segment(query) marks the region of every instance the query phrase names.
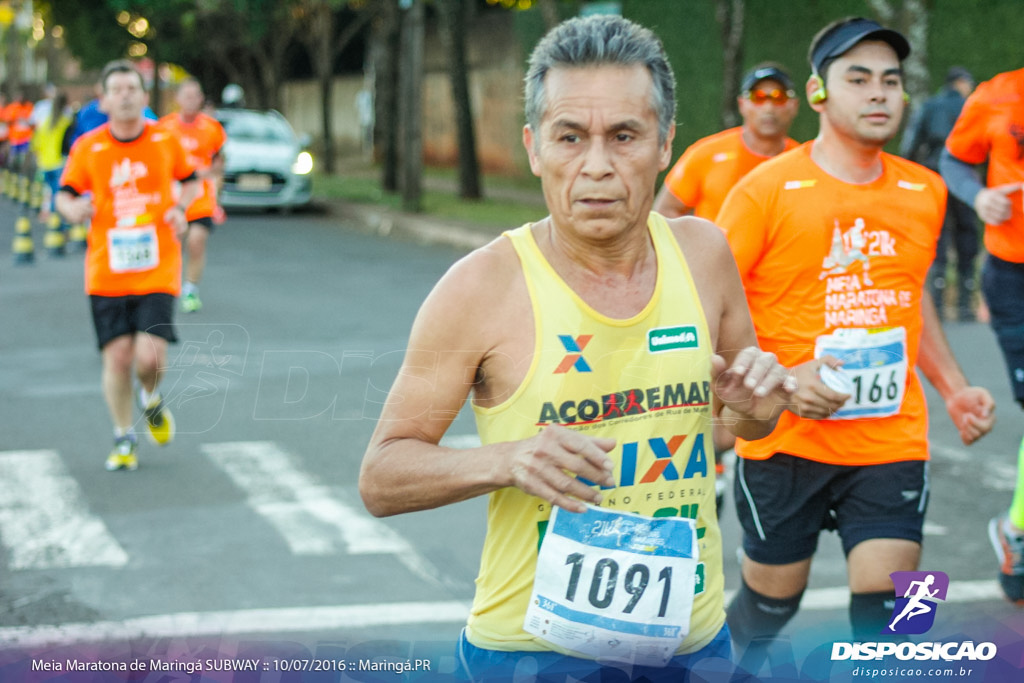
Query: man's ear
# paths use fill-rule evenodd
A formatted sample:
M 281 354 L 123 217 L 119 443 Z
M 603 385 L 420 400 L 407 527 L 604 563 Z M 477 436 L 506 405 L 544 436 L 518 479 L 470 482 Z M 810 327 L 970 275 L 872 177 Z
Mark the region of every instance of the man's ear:
M 675 122 L 672 122 L 669 129 L 663 146 L 660 152 L 659 165 L 659 170 L 662 171 L 668 167 L 672 160 L 672 145 L 676 131 L 676 126 Z
M 523 129 L 523 143 L 528 155 L 531 171 L 535 176 L 540 177 L 540 164 L 536 146 L 538 141 L 534 137 L 534 132 L 528 123 Z

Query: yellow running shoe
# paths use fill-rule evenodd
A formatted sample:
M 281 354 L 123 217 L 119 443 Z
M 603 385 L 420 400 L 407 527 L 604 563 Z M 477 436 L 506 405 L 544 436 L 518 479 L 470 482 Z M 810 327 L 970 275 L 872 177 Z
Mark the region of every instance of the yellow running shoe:
M 175 423 L 173 417 L 164 404 L 160 395 L 156 393 L 144 410 L 144 415 L 150 436 L 155 443 L 162 446 L 172 442 L 175 432 Z
M 131 471 L 138 469 L 138 461 L 135 453 L 137 442 L 132 436 L 126 435 L 115 440 L 114 448 L 108 457 L 105 463 L 105 468 L 109 471 L 114 471 L 123 469 Z

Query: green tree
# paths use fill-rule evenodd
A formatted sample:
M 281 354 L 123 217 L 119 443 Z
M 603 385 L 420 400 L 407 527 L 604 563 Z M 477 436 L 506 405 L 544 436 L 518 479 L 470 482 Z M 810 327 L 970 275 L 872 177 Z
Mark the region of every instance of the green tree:
M 362 0 L 299 0 L 297 11 L 302 29 L 299 33 L 300 39 L 307 49 L 320 88 L 324 171 L 333 173 L 335 166 L 335 156 L 333 122 L 333 85 L 334 65 L 341 53 L 381 9 L 381 3 Z

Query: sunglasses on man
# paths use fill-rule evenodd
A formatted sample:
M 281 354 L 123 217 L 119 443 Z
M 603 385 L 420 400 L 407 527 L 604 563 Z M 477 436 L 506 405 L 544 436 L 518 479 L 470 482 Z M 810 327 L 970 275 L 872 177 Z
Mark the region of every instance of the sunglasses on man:
M 769 101 L 778 106 L 784 105 L 791 99 L 795 97 L 795 92 L 791 90 L 774 89 L 766 90 L 758 88 L 759 89 L 749 90 L 743 93 L 743 97 L 749 100 L 757 106 Z

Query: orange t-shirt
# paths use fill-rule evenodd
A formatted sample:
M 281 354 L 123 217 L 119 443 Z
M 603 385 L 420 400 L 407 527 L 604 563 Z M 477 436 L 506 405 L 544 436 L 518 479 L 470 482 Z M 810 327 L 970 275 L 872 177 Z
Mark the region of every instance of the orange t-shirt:
M 10 125 L 13 117 L 17 109 L 17 103 L 9 103 L 0 108 L 0 141 L 8 141 Z
M 24 145 L 30 142 L 32 136 L 33 128 L 29 123 L 29 119 L 33 109 L 33 104 L 30 102 L 19 103 L 15 102 L 9 105 L 5 109 L 5 117 L 8 121 L 9 125 L 9 141 L 12 146 Z
M 223 146 L 226 140 L 226 135 L 222 126 L 216 119 L 200 112 L 192 122 L 185 122 L 178 113 L 173 113 L 161 118 L 159 124 L 176 135 L 188 154 L 190 162 L 198 170 L 209 169 L 213 159 Z M 200 192 L 187 210 L 186 217 L 190 222 L 198 219 L 211 217 L 215 213 L 217 192 L 215 181 L 211 178 L 205 178 L 202 183 Z
M 727 198 L 718 218 L 736 258 L 761 348 L 774 352 L 787 368 L 813 359 L 820 338 L 833 340 L 837 330 L 892 330 L 886 334 L 905 332 L 902 388 L 887 367 L 878 387 L 863 385 L 864 398 L 883 399 L 890 389 L 893 415 L 868 419 L 824 420 L 803 419 L 786 410 L 771 435 L 756 441 L 737 441 L 736 452 L 746 458 L 765 459 L 779 452 L 830 464 L 859 465 L 928 458 L 927 413 L 921 382 L 914 371 L 922 329 L 921 302 L 926 273 L 934 257 L 945 211 L 946 189 L 939 175 L 917 164 L 888 154 L 882 154 L 883 172 L 874 182 L 859 185 L 842 182 L 823 171 L 810 157 L 811 141 L 762 165 L 747 175 Z
M 92 193 L 94 213 L 88 234 L 85 267 L 85 289 L 88 294 L 107 296 L 158 293 L 179 294 L 181 283 L 181 244 L 172 227 L 164 219 L 164 214 L 175 202 L 174 182 L 187 179 L 195 170 L 175 136 L 147 122 L 143 133 L 136 139 L 125 142 L 116 140 L 110 132 L 109 125 L 104 125 L 78 139 L 72 147 L 61 180 L 61 186 L 69 187 L 80 194 Z
M 960 116 L 946 141 L 946 147 L 953 156 L 969 164 L 980 164 L 988 160 L 987 186 L 991 187 L 999 185 L 1024 181 L 1024 69 L 1000 74 L 980 85 L 967 99 Z M 999 225 L 986 225 L 984 240 L 987 250 L 998 258 L 1015 263 L 1024 263 L 1024 199 L 1019 191 L 1010 195 L 1012 202 L 1012 214 L 1009 220 Z
M 696 141 L 687 148 L 665 178 L 665 184 L 675 197 L 685 205 L 694 208 L 694 215 L 714 221 L 726 196 L 738 180 L 760 164 L 772 158 L 756 154 L 749 149 L 742 139 L 742 127 L 734 127 Z M 785 150 L 792 149 L 800 143 L 786 137 Z

